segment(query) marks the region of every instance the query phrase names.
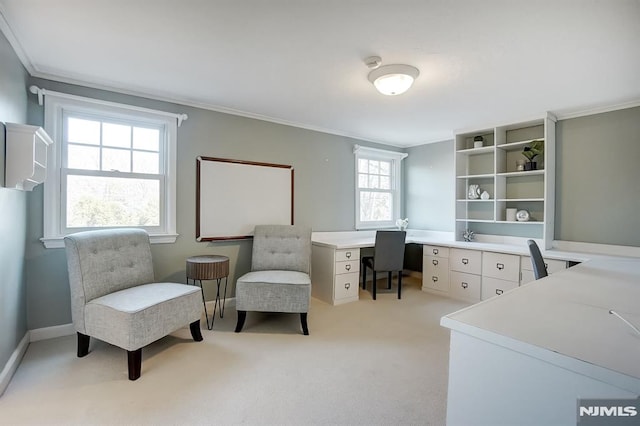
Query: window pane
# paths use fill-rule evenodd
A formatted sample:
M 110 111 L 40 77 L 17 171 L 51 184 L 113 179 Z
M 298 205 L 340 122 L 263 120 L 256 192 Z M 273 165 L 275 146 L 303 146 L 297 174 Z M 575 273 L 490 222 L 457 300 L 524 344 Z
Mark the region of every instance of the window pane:
M 362 173 L 368 173 L 368 160 L 364 159 L 359 159 L 358 162 L 358 171 Z
M 369 162 L 369 173 L 374 174 L 379 174 L 380 168 L 380 163 L 379 161 L 371 160 Z
M 104 148 L 103 151 L 102 170 L 106 171 L 110 171 L 131 172 L 131 161 L 130 159 L 131 151 L 127 150 L 113 149 Z
M 103 127 L 102 134 L 103 138 L 102 142 L 104 146 L 120 147 L 127 148 L 131 147 L 131 126 L 109 123 L 103 123 Z
M 67 180 L 67 228 L 90 227 L 123 226 L 159 226 L 159 209 L 160 201 L 159 180 L 116 178 L 68 175 Z
M 384 189 L 388 190 L 391 189 L 390 184 L 390 178 L 385 176 L 381 176 L 380 179 L 380 189 Z
M 67 134 L 68 142 L 71 142 L 96 145 L 100 145 L 100 123 L 101 122 L 70 117 L 67 120 Z
M 392 220 L 392 198 L 390 193 L 384 193 L 361 191 L 360 194 L 360 221 L 387 221 Z
M 71 168 L 89 170 L 100 170 L 100 148 L 96 147 L 82 146 L 69 144 L 67 148 L 67 167 Z
M 362 174 L 362 173 L 358 175 L 358 184 L 359 188 L 368 188 L 368 175 L 366 174 Z
M 370 175 L 368 180 L 369 180 L 368 184 L 368 188 L 379 188 L 379 177 L 374 175 Z
M 133 151 L 133 172 L 140 173 L 159 174 L 159 154 L 147 152 Z
M 150 129 L 146 128 L 134 127 L 133 130 L 133 148 L 137 149 L 153 151 L 159 151 L 159 143 L 160 133 L 158 129 Z
M 382 161 L 380 163 L 380 173 L 381 175 L 390 176 L 391 167 L 391 163 L 390 162 Z

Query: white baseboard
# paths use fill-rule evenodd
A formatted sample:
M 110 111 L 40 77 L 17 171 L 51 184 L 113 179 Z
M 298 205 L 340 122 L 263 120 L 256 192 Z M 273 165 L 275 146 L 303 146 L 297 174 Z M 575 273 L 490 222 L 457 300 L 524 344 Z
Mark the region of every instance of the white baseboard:
M 30 330 L 30 341 L 32 342 L 49 339 L 66 336 L 73 335 L 75 334 L 75 330 L 72 324 L 65 324 L 61 325 Z
M 28 347 L 30 339 L 30 333 L 28 330 L 25 335 L 20 342 L 14 351 L 0 374 L 0 397 L 2 395 L 8 386 L 24 355 Z

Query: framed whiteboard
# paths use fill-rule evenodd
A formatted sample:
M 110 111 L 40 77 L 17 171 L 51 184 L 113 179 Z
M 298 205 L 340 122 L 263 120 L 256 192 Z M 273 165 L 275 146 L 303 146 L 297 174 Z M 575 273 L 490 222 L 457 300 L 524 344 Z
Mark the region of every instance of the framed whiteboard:
M 294 171 L 290 165 L 264 163 L 199 156 L 196 162 L 197 173 L 196 186 L 196 241 L 209 241 L 251 238 L 255 225 L 262 224 L 293 224 L 293 205 Z

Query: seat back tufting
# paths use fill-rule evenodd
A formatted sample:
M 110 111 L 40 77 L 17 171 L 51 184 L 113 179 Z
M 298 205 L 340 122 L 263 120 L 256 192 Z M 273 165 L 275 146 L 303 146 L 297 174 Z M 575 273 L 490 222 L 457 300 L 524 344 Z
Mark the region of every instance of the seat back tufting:
M 311 248 L 311 229 L 305 226 L 295 225 L 257 225 L 255 229 L 253 241 L 252 260 L 252 271 L 273 270 L 282 270 L 297 271 L 310 274 Z

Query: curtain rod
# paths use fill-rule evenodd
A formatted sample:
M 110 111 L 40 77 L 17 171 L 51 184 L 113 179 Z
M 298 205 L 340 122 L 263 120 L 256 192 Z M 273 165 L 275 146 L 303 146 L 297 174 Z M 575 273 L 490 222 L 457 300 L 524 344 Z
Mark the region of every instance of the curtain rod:
M 56 97 L 79 100 L 86 101 L 88 100 L 96 103 L 124 108 L 136 111 L 158 114 L 168 116 L 177 119 L 177 124 L 179 128 L 183 121 L 188 119 L 188 114 L 179 114 L 130 105 L 122 104 L 74 95 L 48 90 L 33 85 L 28 88 L 30 92 L 37 95 L 39 105 L 43 105 L 44 96 L 51 95 Z

